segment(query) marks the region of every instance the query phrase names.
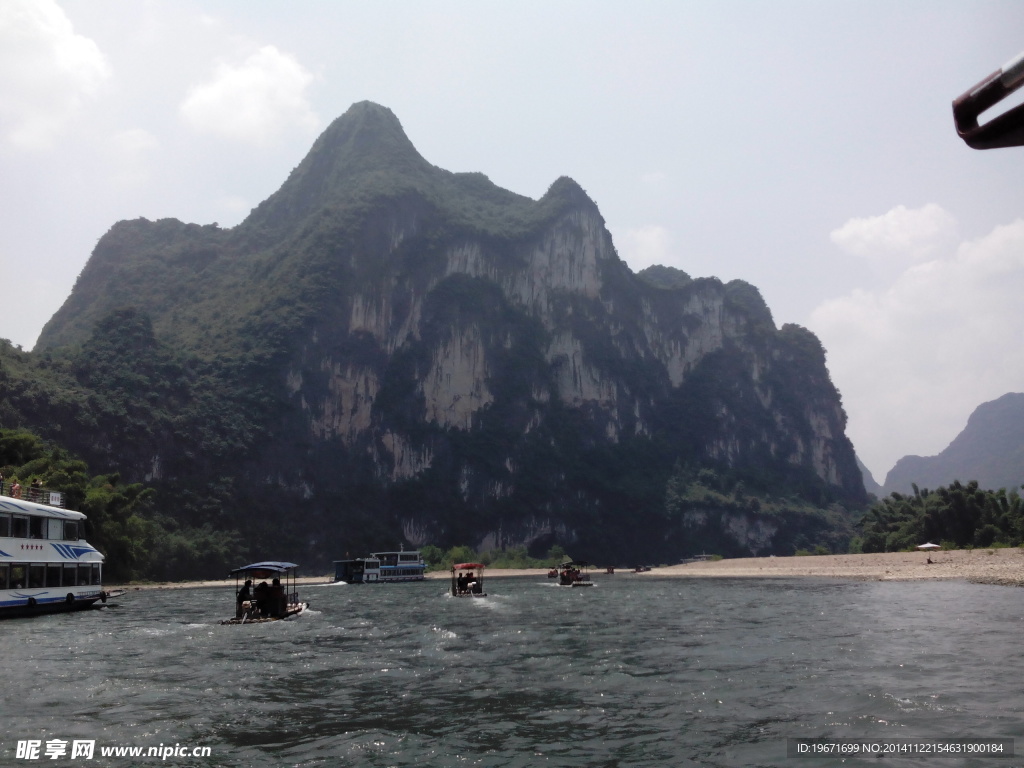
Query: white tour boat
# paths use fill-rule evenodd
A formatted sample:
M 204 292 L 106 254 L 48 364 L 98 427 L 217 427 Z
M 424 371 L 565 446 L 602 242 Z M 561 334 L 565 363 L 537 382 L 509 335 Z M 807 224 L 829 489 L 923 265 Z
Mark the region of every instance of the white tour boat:
M 426 565 L 420 552 L 416 550 L 371 553 L 370 557 L 335 561 L 335 582 L 358 583 L 381 583 L 415 581 L 424 581 Z
M 83 539 L 85 514 L 63 508 L 63 493 L 31 487 L 33 501 L 0 494 L 0 617 L 21 616 L 86 609 L 100 602 L 105 603 L 110 595 L 102 588 L 102 571 L 103 555 Z

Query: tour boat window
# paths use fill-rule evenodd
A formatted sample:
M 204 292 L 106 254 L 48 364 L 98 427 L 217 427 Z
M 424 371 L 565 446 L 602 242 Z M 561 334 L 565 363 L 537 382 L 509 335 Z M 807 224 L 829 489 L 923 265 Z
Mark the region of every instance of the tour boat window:
M 63 570 L 62 565 L 58 563 L 59 564 L 48 564 L 46 567 L 46 587 L 57 587 L 61 586 L 61 579 Z
M 26 573 L 26 566 L 19 564 L 12 564 L 10 568 L 10 588 L 15 589 L 21 589 L 25 587 Z
M 42 564 L 30 564 L 28 567 L 28 588 L 32 589 L 45 587 L 45 573 L 46 567 Z
M 64 536 L 65 540 L 76 541 L 79 539 L 79 523 L 76 521 L 65 521 L 64 526 Z
M 14 538 L 28 538 L 29 526 L 29 521 L 28 517 L 16 515 L 12 515 L 12 529 L 11 536 Z
M 87 564 L 78 564 L 78 571 L 77 582 L 79 586 L 91 584 L 91 567 Z
M 46 518 L 34 516 L 29 518 L 29 538 L 36 539 L 40 539 L 44 538 L 44 531 L 46 520 Z
M 73 564 L 64 564 L 63 569 L 64 570 L 62 582 L 63 586 L 75 586 L 77 582 L 76 576 L 77 570 L 77 566 Z
M 0 537 L 8 537 L 12 534 L 10 532 L 11 526 L 11 514 L 0 514 Z
M 64 521 L 56 518 L 51 518 L 47 520 L 47 538 L 51 540 L 62 540 L 64 537 Z
M 0 564 L 0 590 L 5 590 L 9 588 L 9 580 L 10 568 L 9 564 Z
M 102 585 L 102 579 L 101 572 L 102 566 L 99 564 L 92 564 L 92 577 L 91 584 L 97 586 Z

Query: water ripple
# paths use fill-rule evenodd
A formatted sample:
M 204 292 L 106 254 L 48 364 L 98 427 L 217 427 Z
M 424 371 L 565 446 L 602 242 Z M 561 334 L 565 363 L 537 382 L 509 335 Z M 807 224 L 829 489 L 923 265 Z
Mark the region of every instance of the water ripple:
M 543 579 L 490 579 L 486 599 L 452 600 L 434 583 L 317 590 L 317 610 L 292 622 L 222 627 L 218 622 L 233 606 L 231 594 L 221 589 L 131 593 L 119 609 L 5 622 L 0 640 L 8 683 L 0 692 L 0 754 L 9 758 L 18 739 L 85 738 L 106 745 L 182 744 L 211 746 L 214 757 L 180 765 L 237 766 L 697 766 L 786 765 L 786 737 L 941 738 L 954 735 L 1021 737 L 1023 656 L 1018 643 L 1024 612 L 1024 590 L 968 584 L 666 579 L 598 576 L 599 589 L 559 589 Z M 799 768 L 829 764 L 801 759 Z M 943 768 L 972 763 L 948 759 Z

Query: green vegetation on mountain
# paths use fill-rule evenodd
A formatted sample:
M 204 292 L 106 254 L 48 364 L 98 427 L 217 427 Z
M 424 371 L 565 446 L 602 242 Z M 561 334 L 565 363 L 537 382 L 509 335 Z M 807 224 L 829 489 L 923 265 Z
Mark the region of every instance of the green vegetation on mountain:
M 819 554 L 846 553 L 855 534 L 854 521 L 857 515 L 836 501 L 826 505 L 811 503 L 799 488 L 772 480 L 769 473 L 744 473 L 726 468 L 719 472 L 709 468 L 677 467 L 666 488 L 665 513 L 679 539 L 678 551 L 690 556 L 709 550 L 731 557 L 798 554 L 813 547 Z M 745 537 L 737 537 L 737 530 L 745 531 Z
M 911 549 L 928 541 L 952 548 L 987 547 L 994 545 L 1021 546 L 1024 542 L 1024 504 L 1018 489 L 982 490 L 976 480 L 965 484 L 955 481 L 949 485 L 933 490 L 913 488 L 913 494 L 893 493 L 871 506 L 860 524 L 862 535 L 860 545 L 863 552 L 887 552 Z
M 637 273 L 637 277 L 658 288 L 670 289 L 681 288 L 692 282 L 692 278 L 684 271 L 673 267 L 658 265 L 652 265 Z
M 117 474 L 89 475 L 87 465 L 61 448 L 48 444 L 32 433 L 22 430 L 0 429 L 0 469 L 6 483 L 20 482 L 24 489 L 37 478 L 45 489 L 62 492 L 65 507 L 86 513 L 85 538 L 106 556 L 105 582 L 116 583 L 139 579 L 181 579 L 191 577 L 197 572 L 223 572 L 223 562 L 237 560 L 243 550 L 237 535 L 207 527 L 191 528 L 154 512 L 155 492 L 141 483 L 123 484 Z
M 281 187 L 232 230 L 165 220 L 119 222 L 101 239 L 67 301 L 47 324 L 32 354 L 0 343 L 0 425 L 25 428 L 87 460 L 91 468 L 152 489 L 143 518 L 167 545 L 148 568 L 195 569 L 189 576 L 221 575 L 231 552 L 321 566 L 333 559 L 398 546 L 471 544 L 480 551 L 520 552 L 537 559 L 558 545 L 586 560 L 665 562 L 709 548 L 735 554 L 842 546 L 849 533 L 845 512 L 867 502 L 840 404 L 816 336 L 797 325 L 778 328 L 756 287 L 654 266 L 635 276 L 619 258 L 596 205 L 575 181 L 562 177 L 537 201 L 500 189 L 481 174 L 449 173 L 421 158 L 389 109 L 362 102 L 332 123 Z M 122 556 L 137 563 L 154 542 Z M 697 483 L 701 470 L 715 473 L 716 484 Z
M 427 545 L 421 548 L 421 554 L 427 566 L 427 571 L 446 571 L 456 564 L 462 563 L 479 562 L 490 568 L 520 569 L 539 568 L 548 568 L 570 559 L 562 547 L 558 545 L 553 546 L 543 557 L 531 557 L 524 547 L 508 549 L 478 551 L 466 545 L 460 545 L 443 550 L 433 545 Z

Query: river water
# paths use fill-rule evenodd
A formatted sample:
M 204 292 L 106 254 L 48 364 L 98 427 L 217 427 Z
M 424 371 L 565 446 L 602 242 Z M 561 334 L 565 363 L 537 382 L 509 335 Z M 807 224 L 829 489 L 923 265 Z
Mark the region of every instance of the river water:
M 836 759 L 787 757 L 787 738 L 943 739 L 968 737 L 1013 739 L 1024 754 L 1024 590 L 953 582 L 851 582 L 824 580 L 719 580 L 597 574 L 592 589 L 561 588 L 542 577 L 490 579 L 485 599 L 454 599 L 444 595 L 445 582 L 304 587 L 300 595 L 313 609 L 292 621 L 225 627 L 217 622 L 233 612 L 233 589 L 134 591 L 103 610 L 0 622 L 0 654 L 4 678 L 0 699 L 0 765 L 88 766 L 499 766 L 606 767 L 898 765 L 992 766 L 1024 765 L 1024 758 L 979 757 Z M 94 756 L 19 757 L 19 742 L 94 741 Z M 178 758 L 103 756 L 102 747 L 177 748 Z M 179 756 L 195 748 L 208 748 L 209 757 Z

